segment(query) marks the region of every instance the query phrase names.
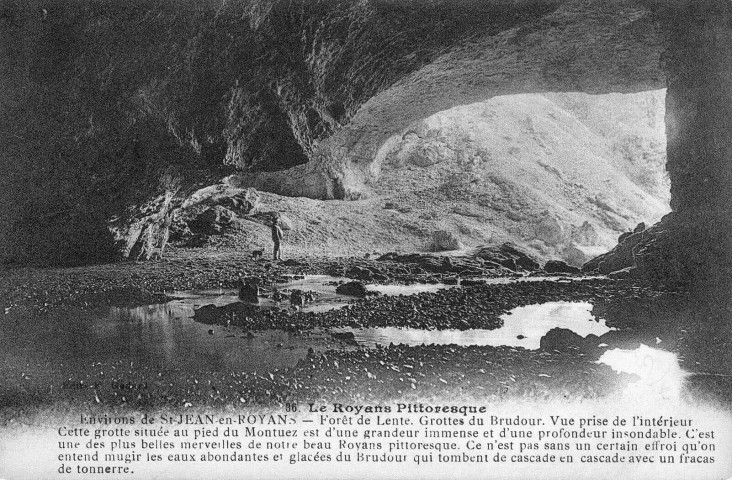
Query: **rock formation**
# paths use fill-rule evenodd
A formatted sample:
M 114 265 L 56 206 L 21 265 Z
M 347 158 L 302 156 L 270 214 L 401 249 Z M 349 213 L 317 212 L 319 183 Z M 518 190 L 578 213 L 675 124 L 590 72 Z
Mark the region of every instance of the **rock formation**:
M 0 238 L 3 260 L 26 262 L 32 257 L 79 262 L 112 258 L 112 237 L 63 242 L 77 231 L 95 231 L 111 218 L 121 254 L 146 259 L 164 247 L 171 220 L 170 205 L 182 200 L 174 192 L 190 192 L 200 179 L 244 169 L 237 186 L 321 199 L 364 197 L 369 180 L 379 173 L 387 151 L 410 135 L 412 126 L 439 111 L 505 94 L 572 91 L 592 93 L 635 92 L 667 87 L 666 118 L 673 215 L 645 236 L 656 240 L 636 244 L 632 260 L 641 272 L 670 279 L 705 278 L 714 283 L 730 277 L 732 242 L 730 233 L 732 125 L 732 8 L 726 1 L 582 0 L 512 1 L 440 0 L 432 2 L 377 0 L 350 3 L 266 0 L 218 3 L 151 0 L 129 3 L 91 0 L 53 2 L 44 15 L 37 1 L 10 0 L 0 5 L 0 106 L 1 169 Z M 403 155 L 403 161 L 427 165 L 451 154 L 437 138 Z M 173 170 L 178 185 L 158 181 Z M 611 206 L 600 194 L 587 201 Z M 635 147 L 623 151 L 632 157 Z

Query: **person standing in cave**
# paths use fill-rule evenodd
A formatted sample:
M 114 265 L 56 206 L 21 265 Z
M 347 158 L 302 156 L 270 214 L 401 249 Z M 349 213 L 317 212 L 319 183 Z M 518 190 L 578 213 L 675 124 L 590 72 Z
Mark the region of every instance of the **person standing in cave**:
M 279 225 L 279 218 L 276 214 L 273 218 L 271 227 L 272 239 L 274 244 L 273 251 L 273 260 L 281 260 L 281 241 L 283 238 L 283 232 Z

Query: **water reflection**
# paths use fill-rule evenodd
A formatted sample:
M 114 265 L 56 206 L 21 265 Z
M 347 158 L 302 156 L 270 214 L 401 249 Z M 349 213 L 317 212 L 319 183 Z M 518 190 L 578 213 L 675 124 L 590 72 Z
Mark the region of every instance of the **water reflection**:
M 596 319 L 591 312 L 593 307 L 589 302 L 548 302 L 547 303 L 518 307 L 501 317 L 504 326 L 494 330 L 476 329 L 460 331 L 456 330 L 435 330 L 431 331 L 418 329 L 389 327 L 358 329 L 345 328 L 337 330 L 343 332 L 352 331 L 357 342 L 366 346 L 396 344 L 417 345 L 442 344 L 521 347 L 532 350 L 539 348 L 541 339 L 550 330 L 557 327 L 571 330 L 583 337 L 592 334 L 599 336 L 611 330 L 602 319 Z
M 315 300 L 302 308 L 302 312 L 323 312 L 343 307 L 357 298 L 336 293 L 337 284 L 353 281 L 349 278 L 324 275 L 305 275 L 300 278 L 294 279 L 263 288 L 265 295 L 259 298 L 259 302 L 254 304 L 263 309 L 285 309 L 290 307 L 289 301 L 275 302 L 268 297 L 275 289 L 285 293 L 298 289 L 304 291 L 312 291 L 318 294 Z M 231 289 L 221 289 L 202 291 L 176 291 L 171 294 L 179 299 L 179 309 L 184 305 L 196 307 L 211 304 L 218 306 L 223 306 L 241 301 L 238 296 L 237 290 Z M 387 285 L 372 284 L 366 285 L 367 291 L 389 296 L 410 295 L 461 287 L 457 278 L 458 285 L 439 283 L 400 285 L 391 284 Z M 492 284 L 499 285 L 522 282 L 561 281 L 580 281 L 598 277 L 584 277 L 578 278 L 566 277 L 547 276 L 543 277 L 517 277 L 483 278 L 477 279 L 486 284 Z M 181 315 L 192 316 L 192 311 L 183 311 Z
M 377 292 L 381 294 L 391 296 L 416 294 L 426 292 L 434 292 L 448 288 L 457 288 L 459 285 L 449 285 L 441 283 L 437 283 L 433 284 L 424 284 L 402 285 L 368 285 L 366 290 Z
M 3 365 L 3 373 L 11 376 L 32 371 L 35 365 L 54 365 L 70 372 L 78 372 L 100 362 L 106 365 L 134 364 L 135 368 L 142 367 L 154 369 L 181 369 L 185 371 L 252 371 L 293 366 L 307 354 L 308 348 L 325 348 L 330 338 L 324 333 L 301 337 L 282 331 L 257 332 L 256 338 L 249 338 L 239 329 L 207 326 L 196 322 L 189 318 L 193 311 L 192 305 L 176 302 L 139 307 L 70 311 L 49 316 L 36 323 L 24 318 L 14 319 L 12 315 L 4 316 L 0 325 L 0 338 L 3 342 L 0 358 Z
M 301 311 L 306 312 L 321 312 L 343 307 L 355 298 L 338 294 L 335 291 L 338 283 L 348 281 L 349 279 L 324 275 L 307 275 L 302 278 L 272 285 L 262 289 L 266 296 L 259 297 L 259 302 L 252 304 L 264 309 L 286 309 L 290 307 L 289 301 L 277 302 L 268 297 L 275 290 L 286 293 L 296 289 L 304 291 L 312 291 L 318 294 L 315 301 L 305 306 Z M 218 307 L 242 301 L 238 298 L 238 291 L 233 289 L 222 290 L 196 291 L 182 291 L 172 292 L 173 296 L 179 298 L 175 303 L 181 308 L 196 307 L 213 304 Z M 185 316 L 193 316 L 193 309 L 184 312 Z
M 632 374 L 641 377 L 639 381 L 629 384 L 624 394 L 644 399 L 661 398 L 668 400 L 678 400 L 682 391 L 685 378 L 689 375 L 680 367 L 677 353 L 656 349 L 641 343 L 639 348 L 631 350 L 615 349 L 606 351 L 597 362 L 608 365 L 616 372 Z

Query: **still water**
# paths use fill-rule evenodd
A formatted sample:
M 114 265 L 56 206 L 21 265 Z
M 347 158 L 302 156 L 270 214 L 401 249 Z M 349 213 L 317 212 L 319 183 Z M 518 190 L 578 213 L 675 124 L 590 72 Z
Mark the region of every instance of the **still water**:
M 592 334 L 599 336 L 611 330 L 602 319 L 597 319 L 591 314 L 592 304 L 584 302 L 549 302 L 514 308 L 507 314 L 502 316 L 503 327 L 493 330 L 478 329 L 466 330 L 428 330 L 390 327 L 359 329 L 337 329 L 342 332 L 349 331 L 354 333 L 356 341 L 367 346 L 397 344 L 416 345 L 443 344 L 522 347 L 533 350 L 539 348 L 541 338 L 553 328 L 568 328 L 583 337 Z
M 192 320 L 195 305 L 228 302 L 227 294 L 211 298 L 203 295 L 171 301 L 165 304 L 128 308 L 115 307 L 54 315 L 32 322 L 5 314 L 0 323 L 0 337 L 4 344 L 0 357 L 4 365 L 23 371 L 30 369 L 33 365 L 52 364 L 73 369 L 99 363 L 133 363 L 139 366 L 193 370 L 250 371 L 261 369 L 292 366 L 307 354 L 308 347 L 317 350 L 349 347 L 334 340 L 328 332 L 316 330 L 301 335 L 275 330 L 256 332 L 253 339 L 240 329 L 205 325 Z M 583 336 L 589 333 L 600 334 L 608 329 L 602 321 L 593 320 L 589 303 L 550 302 L 545 304 L 518 308 L 504 318 L 504 326 L 498 330 L 437 331 L 391 328 L 357 329 L 334 329 L 334 331 L 353 331 L 359 344 L 368 348 L 376 344 L 402 343 L 409 344 L 507 345 L 537 348 L 542 334 L 556 326 L 571 328 Z
M 223 305 L 238 301 L 233 291 L 175 292 L 179 298 L 168 303 L 131 308 L 117 308 L 69 311 L 36 318 L 22 318 L 13 313 L 0 316 L 0 360 L 4 367 L 0 372 L 3 382 L 30 384 L 41 382 L 50 370 L 73 373 L 97 365 L 123 365 L 127 368 L 172 369 L 193 374 L 203 371 L 236 372 L 254 372 L 294 366 L 311 348 L 317 352 L 334 349 L 372 348 L 376 345 L 400 344 L 415 345 L 445 344 L 522 347 L 530 350 L 538 349 L 541 338 L 552 328 L 567 328 L 584 337 L 590 334 L 601 335 L 611 330 L 602 318 L 592 316 L 592 304 L 584 302 L 551 302 L 515 308 L 503 317 L 503 327 L 494 330 L 434 331 L 388 327 L 364 329 L 333 329 L 333 332 L 353 332 L 357 346 L 334 339 L 329 331 L 318 330 L 297 334 L 275 330 L 254 332 L 254 336 L 236 328 L 205 325 L 192 320 L 195 308 L 208 304 Z M 662 378 L 678 378 L 681 374 L 675 354 L 646 347 L 637 358 L 634 351 L 609 351 L 599 360 L 617 370 L 635 374 L 657 384 L 652 375 L 662 371 Z M 337 308 L 351 299 L 335 294 L 335 279 L 313 276 L 279 285 L 282 290 L 297 288 L 317 291 L 320 295 L 310 310 Z M 441 288 L 458 288 L 440 284 L 403 287 L 370 287 L 386 294 L 407 294 Z M 260 304 L 265 309 L 279 306 L 265 298 Z M 647 371 L 633 365 L 647 365 L 653 361 L 653 368 Z M 678 388 L 673 384 L 666 389 L 674 395 Z
M 348 278 L 323 275 L 306 275 L 294 279 L 289 277 L 287 281 L 262 288 L 263 295 L 255 305 L 263 309 L 276 308 L 288 308 L 290 304 L 286 301 L 278 303 L 273 301 L 270 297 L 275 290 L 288 294 L 293 290 L 312 291 L 318 294 L 315 300 L 304 307 L 302 312 L 321 312 L 341 308 L 357 298 L 336 293 L 337 284 L 353 281 Z M 211 304 L 221 306 L 241 301 L 238 296 L 238 291 L 233 289 L 220 289 L 203 291 L 179 291 L 169 292 L 172 296 L 184 300 L 186 305 L 190 304 L 191 308 Z M 440 290 L 461 287 L 457 278 L 458 285 L 440 283 L 401 285 L 384 285 L 372 284 L 366 285 L 367 291 L 389 296 L 410 295 L 426 292 L 435 292 Z M 598 277 L 585 277 L 573 279 L 566 277 L 507 277 L 503 278 L 484 278 L 478 279 L 487 284 L 504 284 L 522 282 L 532 282 L 549 281 L 560 282 L 579 281 Z

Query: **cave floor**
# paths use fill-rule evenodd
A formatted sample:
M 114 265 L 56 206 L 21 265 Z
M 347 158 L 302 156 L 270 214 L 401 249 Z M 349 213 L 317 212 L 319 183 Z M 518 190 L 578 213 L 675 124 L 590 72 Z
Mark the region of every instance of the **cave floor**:
M 92 328 L 110 329 L 105 335 L 124 335 L 120 326 L 98 325 L 93 319 L 152 305 L 165 312 L 173 291 L 232 288 L 240 275 L 272 278 L 284 275 L 325 274 L 342 276 L 354 266 L 378 266 L 393 283 L 449 281 L 455 274 L 405 270 L 405 266 L 361 258 L 303 258 L 287 262 L 256 261 L 231 253 L 204 255 L 181 250 L 164 261 L 55 269 L 5 269 L 0 276 L 0 295 L 4 302 L 3 341 L 19 345 L 28 336 L 26 347 L 4 350 L 0 397 L 0 421 L 5 422 L 39 411 L 69 411 L 73 405 L 106 409 L 139 409 L 258 405 L 279 405 L 290 402 L 331 401 L 381 402 L 399 399 L 460 398 L 478 401 L 503 401 L 507 399 L 593 399 L 627 395 L 644 384 L 644 371 L 617 368 L 599 361 L 607 351 L 643 353 L 643 347 L 674 355 L 670 373 L 663 371 L 660 395 L 691 397 L 727 406 L 732 403 L 728 312 L 716 308 L 714 301 L 684 292 L 604 278 L 485 284 L 479 282 L 458 288 L 424 292 L 412 295 L 376 296 L 352 301 L 346 308 L 320 312 L 257 309 L 242 303 L 209 307 L 191 319 L 182 319 L 172 311 L 166 321 L 188 322 L 193 338 L 205 337 L 210 359 L 199 363 L 146 359 L 134 348 L 117 356 L 84 363 L 58 361 L 56 340 L 61 337 L 70 359 L 81 349 Z M 581 337 L 566 330 L 543 337 L 540 349 L 505 346 L 439 344 L 362 346 L 340 330 L 398 326 L 424 330 L 490 330 L 501 326 L 510 310 L 548 302 L 589 303 L 595 321 L 601 319 L 613 330 L 598 336 Z M 255 355 L 287 358 L 286 362 L 249 369 L 216 358 L 217 353 L 260 348 Z M 40 334 L 28 325 L 49 325 L 60 322 L 62 334 Z M 185 341 L 180 354 L 162 341 L 160 351 L 168 355 L 186 357 Z M 147 319 L 140 328 L 158 328 L 155 320 Z M 641 358 L 640 364 L 655 361 L 652 355 Z M 92 319 L 80 327 L 72 319 Z

